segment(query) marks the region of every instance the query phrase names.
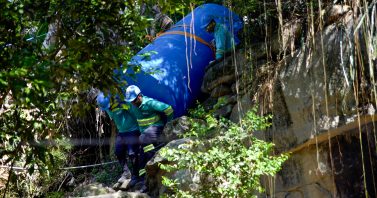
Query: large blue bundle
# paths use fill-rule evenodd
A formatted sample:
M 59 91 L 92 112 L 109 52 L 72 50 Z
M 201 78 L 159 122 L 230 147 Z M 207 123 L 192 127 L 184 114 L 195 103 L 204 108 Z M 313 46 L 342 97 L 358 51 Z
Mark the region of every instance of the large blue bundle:
M 174 109 L 175 118 L 184 115 L 191 106 L 198 98 L 206 66 L 211 61 L 215 59 L 214 53 L 209 44 L 214 37 L 204 29 L 212 19 L 219 23 L 224 23 L 235 36 L 235 43 L 238 44 L 237 32 L 242 28 L 242 22 L 238 16 L 225 7 L 215 4 L 206 4 L 198 7 L 167 31 L 158 37 L 150 44 L 133 57 L 130 63 L 132 65 L 140 65 L 142 72 L 136 74 L 135 78 L 127 77 L 125 78 L 129 84 L 137 85 L 141 90 L 143 94 L 171 105 Z M 129 75 L 133 71 L 128 71 Z

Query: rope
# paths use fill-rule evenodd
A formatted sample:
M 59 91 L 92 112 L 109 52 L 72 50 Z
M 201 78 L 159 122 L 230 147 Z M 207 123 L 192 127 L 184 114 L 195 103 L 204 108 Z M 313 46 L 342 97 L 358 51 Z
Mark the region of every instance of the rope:
M 109 164 L 117 163 L 119 161 L 109 161 L 111 162 L 107 162 L 96 164 L 87 165 L 79 166 L 75 166 L 59 168 L 57 169 L 61 170 L 68 170 L 79 169 L 93 167 L 101 166 Z M 11 166 L 0 165 L 0 169 L 3 168 L 7 169 L 11 169 L 15 170 L 24 171 L 28 170 L 28 168 L 19 167 Z M 155 149 L 159 149 L 165 145 L 165 143 L 161 143 L 155 147 Z M 39 170 L 41 169 L 36 169 Z
M 193 38 L 199 42 L 209 47 L 213 53 L 213 56 L 215 56 L 215 50 L 212 45 L 211 45 L 203 39 L 193 34 L 187 32 L 179 31 L 169 31 L 171 32 L 166 32 L 159 35 L 157 36 L 160 37 L 166 35 L 181 35 L 186 36 L 192 38 Z
M 96 164 L 87 165 L 79 166 L 75 166 L 69 167 L 59 168 L 59 170 L 66 170 L 79 169 L 92 167 L 101 166 L 105 165 L 110 164 L 116 163 L 118 161 L 109 161 L 111 162 L 107 162 Z M 0 168 L 4 168 L 18 170 L 24 171 L 29 169 L 28 168 L 9 166 L 0 165 Z M 38 170 L 40 170 L 39 168 Z
M 61 170 L 66 170 L 81 169 L 85 168 L 101 166 L 109 164 L 117 163 L 119 161 L 109 161 L 111 162 L 106 162 L 97 164 L 93 164 L 80 166 L 75 166 L 59 168 L 57 169 Z M 21 167 L 11 166 L 0 165 L 0 169 L 11 169 L 21 171 L 25 171 L 29 169 L 27 168 Z M 159 149 L 167 144 L 163 143 L 161 143 L 155 147 L 155 149 Z M 39 170 L 41 169 L 36 169 Z
M 59 169 L 64 170 L 69 170 L 76 169 L 85 168 L 92 167 L 101 166 L 109 164 L 112 164 L 117 162 L 119 161 L 112 161 L 110 162 L 106 162 L 98 164 L 87 165 L 81 166 L 67 167 L 63 168 L 59 168 Z

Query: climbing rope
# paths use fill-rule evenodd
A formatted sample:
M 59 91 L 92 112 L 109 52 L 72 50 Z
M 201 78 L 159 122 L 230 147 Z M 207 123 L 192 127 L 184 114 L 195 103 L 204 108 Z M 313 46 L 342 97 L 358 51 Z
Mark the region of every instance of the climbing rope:
M 116 163 L 118 161 L 109 161 L 111 162 L 107 162 L 96 164 L 87 165 L 79 166 L 75 166 L 59 168 L 59 170 L 66 170 L 79 169 L 93 167 L 102 166 L 104 165 Z M 0 165 L 0 168 L 12 169 L 14 170 L 25 171 L 29 169 L 27 168 L 19 167 Z

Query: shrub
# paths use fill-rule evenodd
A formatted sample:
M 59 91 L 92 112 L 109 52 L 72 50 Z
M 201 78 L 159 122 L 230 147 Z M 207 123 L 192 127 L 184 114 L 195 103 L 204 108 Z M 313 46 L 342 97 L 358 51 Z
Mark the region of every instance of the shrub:
M 102 183 L 106 185 L 110 185 L 116 182 L 122 173 L 122 167 L 117 163 L 115 164 L 113 164 L 105 165 L 95 169 L 93 169 L 92 174 L 94 177 L 96 182 Z
M 63 137 L 60 139 L 56 139 L 53 144 L 46 144 L 44 149 L 49 150 L 48 160 L 46 159 L 43 163 L 36 158 L 25 159 L 30 161 L 27 164 L 29 165 L 24 168 L 27 168 L 27 171 L 22 171 L 12 170 L 8 188 L 4 188 L 0 189 L 0 193 L 6 197 L 35 197 L 45 195 L 50 189 L 60 185 L 64 176 L 66 172 L 58 168 L 60 166 L 65 163 L 72 146 L 67 139 Z M 14 166 L 21 166 L 25 161 L 20 161 L 14 164 Z M 54 196 L 58 196 L 61 192 L 55 192 Z M 23 158 L 22 154 L 19 158 Z M 8 171 L 7 174 L 11 174 Z
M 260 182 L 261 176 L 273 176 L 280 170 L 283 163 L 288 159 L 288 155 L 284 154 L 276 155 L 272 154 L 274 144 L 263 141 L 258 139 L 253 136 L 253 131 L 259 130 L 263 130 L 270 126 L 268 122 L 271 116 L 260 117 L 256 113 L 256 108 L 248 112 L 240 126 L 225 119 L 216 120 L 212 115 L 203 113 L 203 108 L 199 107 L 193 114 L 206 120 L 208 126 L 201 126 L 195 125 L 185 137 L 190 137 L 192 141 L 180 146 L 178 149 L 166 148 L 161 149 L 161 155 L 168 159 L 172 163 L 168 164 L 160 164 L 161 168 L 169 172 L 185 169 L 194 174 L 196 178 L 200 178 L 198 182 L 194 180 L 189 190 L 179 189 L 179 182 L 175 180 L 163 177 L 163 184 L 173 191 L 173 196 L 178 197 L 249 197 L 264 190 Z M 217 134 L 208 139 L 205 138 L 206 132 L 212 132 L 215 130 Z

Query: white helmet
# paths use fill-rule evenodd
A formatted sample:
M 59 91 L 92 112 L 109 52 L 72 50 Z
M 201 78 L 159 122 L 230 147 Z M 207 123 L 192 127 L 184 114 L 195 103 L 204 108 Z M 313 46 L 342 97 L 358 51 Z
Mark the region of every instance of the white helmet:
M 139 88 L 135 85 L 131 85 L 127 87 L 125 95 L 125 100 L 126 102 L 130 102 L 134 101 L 141 92 Z

